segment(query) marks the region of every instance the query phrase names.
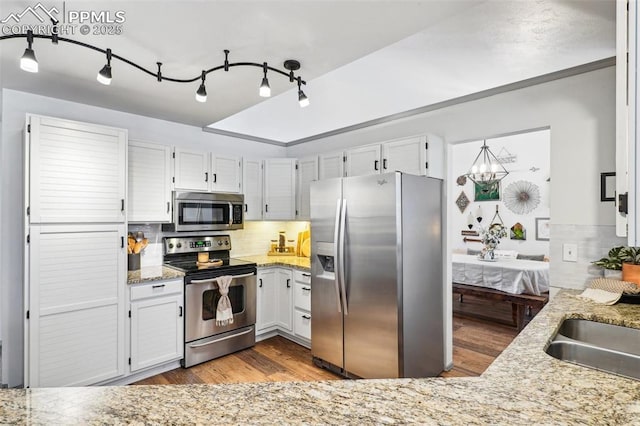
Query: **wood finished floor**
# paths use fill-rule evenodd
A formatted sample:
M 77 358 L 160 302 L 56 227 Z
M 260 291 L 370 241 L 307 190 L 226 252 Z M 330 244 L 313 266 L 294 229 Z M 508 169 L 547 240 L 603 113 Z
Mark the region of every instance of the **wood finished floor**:
M 338 380 L 342 378 L 314 365 L 309 350 L 282 337 L 278 336 L 257 343 L 254 347 L 186 369 L 178 368 L 134 383 L 134 385 L 171 384 L 265 382 L 270 381 L 301 381 Z M 466 296 L 462 305 L 454 297 L 453 340 L 453 356 L 454 366 L 452 370 L 441 374 L 442 377 L 458 377 L 479 376 L 510 343 L 518 333 L 514 326 L 502 324 L 511 322 L 511 304 L 496 304 Z M 478 312 L 497 321 L 488 321 L 470 317 Z

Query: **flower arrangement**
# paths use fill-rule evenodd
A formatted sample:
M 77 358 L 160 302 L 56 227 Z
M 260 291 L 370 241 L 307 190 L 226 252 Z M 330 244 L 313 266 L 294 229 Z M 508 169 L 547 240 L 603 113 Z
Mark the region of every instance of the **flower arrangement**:
M 492 223 L 488 228 L 481 231 L 481 239 L 484 246 L 480 256 L 485 259 L 494 259 L 493 252 L 494 250 L 500 242 L 500 239 L 507 236 L 507 232 L 505 228 L 502 224 L 498 223 Z

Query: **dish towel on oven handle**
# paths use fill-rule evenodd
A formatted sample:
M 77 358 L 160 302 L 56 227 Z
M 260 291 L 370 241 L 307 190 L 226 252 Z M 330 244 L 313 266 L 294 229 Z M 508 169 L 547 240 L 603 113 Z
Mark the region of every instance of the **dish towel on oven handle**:
M 219 292 L 221 296 L 216 307 L 216 325 L 220 326 L 229 325 L 234 322 L 232 308 L 230 300 L 228 296 L 229 287 L 234 277 L 226 275 L 228 276 L 222 276 L 217 278 L 216 281 L 218 285 Z

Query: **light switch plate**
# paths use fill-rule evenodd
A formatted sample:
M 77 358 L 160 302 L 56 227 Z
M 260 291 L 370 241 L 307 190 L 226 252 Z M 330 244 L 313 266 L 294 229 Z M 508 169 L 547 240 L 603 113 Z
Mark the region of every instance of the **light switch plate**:
M 577 250 L 577 244 L 570 243 L 566 243 L 564 244 L 563 245 L 563 261 L 572 262 L 577 262 L 578 257 Z

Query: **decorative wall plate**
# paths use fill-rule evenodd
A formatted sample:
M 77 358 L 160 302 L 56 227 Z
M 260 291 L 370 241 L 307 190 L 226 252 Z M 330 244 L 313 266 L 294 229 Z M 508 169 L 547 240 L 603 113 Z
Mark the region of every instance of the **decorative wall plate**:
M 540 204 L 540 193 L 537 185 L 527 181 L 521 180 L 511 183 L 503 192 L 503 201 L 508 209 L 517 214 L 526 214 L 534 210 Z
M 514 224 L 510 229 L 510 239 L 515 240 L 526 240 L 526 230 L 522 224 L 518 222 L 518 223 Z
M 456 181 L 457 185 L 462 186 L 464 186 L 465 185 L 467 181 L 467 177 L 464 175 L 459 175 Z
M 457 199 L 456 200 L 456 204 L 460 210 L 461 214 L 462 212 L 463 214 L 467 207 L 470 203 L 470 201 L 463 190 L 461 192 Z

